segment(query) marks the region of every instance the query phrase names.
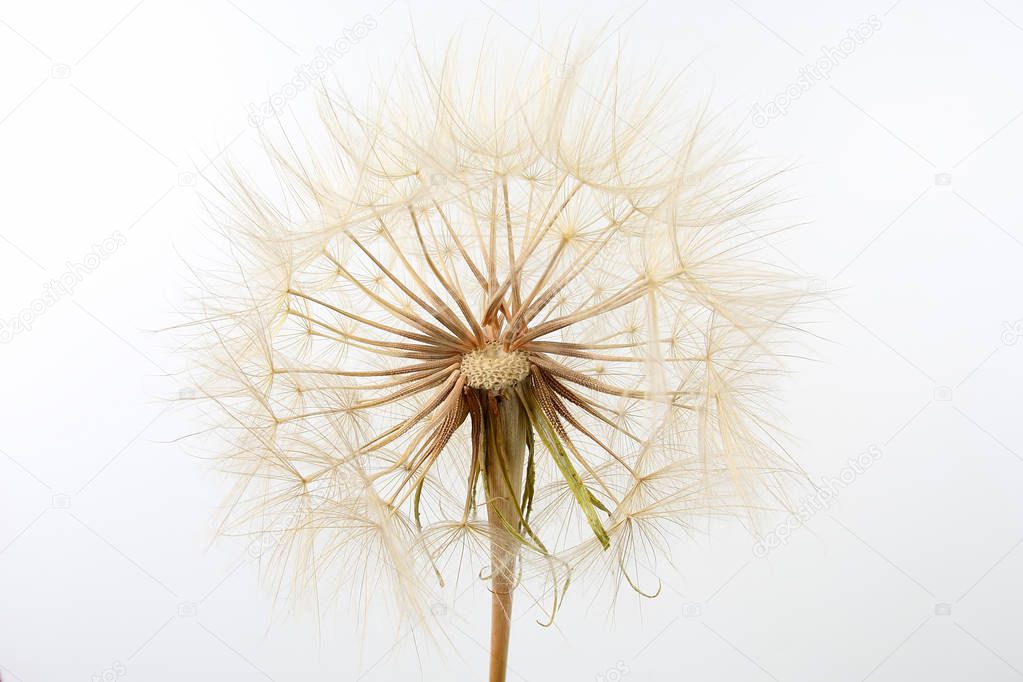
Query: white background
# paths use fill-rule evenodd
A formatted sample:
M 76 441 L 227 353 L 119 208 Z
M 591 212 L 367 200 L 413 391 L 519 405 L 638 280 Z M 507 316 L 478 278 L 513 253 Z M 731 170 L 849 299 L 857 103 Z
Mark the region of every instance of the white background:
M 733 524 L 679 545 L 659 599 L 640 602 L 626 593 L 613 613 L 580 589 L 549 630 L 533 624 L 538 613 L 521 610 L 512 643 L 512 680 L 1015 680 L 1023 677 L 1023 420 L 1019 419 L 1023 381 L 1023 207 L 1019 187 L 1023 137 L 1023 7 L 1009 0 L 838 2 L 577 2 L 560 4 L 504 0 L 383 4 L 371 1 L 111 0 L 106 2 L 0 3 L 0 320 L 29 311 L 45 285 L 118 230 L 127 241 L 45 310 L 28 313 L 32 326 L 0 346 L 0 673 L 5 681 L 114 680 L 473 680 L 484 671 L 488 594 L 470 579 L 431 615 L 451 638 L 441 656 L 415 631 L 375 623 L 361 637 L 352 613 L 295 611 L 258 584 L 258 564 L 239 540 L 212 541 L 211 519 L 225 485 L 174 442 L 191 424 L 162 400 L 176 387 L 163 376 L 177 361 L 159 329 L 181 299 L 179 255 L 201 248 L 200 171 L 221 154 L 243 159 L 259 147 L 247 107 L 280 90 L 298 68 L 369 15 L 376 25 L 331 71 L 353 93 L 366 86 L 366 70 L 395 62 L 414 27 L 424 46 L 440 46 L 459 26 L 472 33 L 489 25 L 520 51 L 530 36 L 611 21 L 612 35 L 671 70 L 690 64 L 691 83 L 740 116 L 784 93 L 803 68 L 875 14 L 881 27 L 790 103 L 786 113 L 749 132 L 758 154 L 797 166 L 785 182 L 799 200 L 785 207 L 786 216 L 811 223 L 771 246 L 833 297 L 817 311 L 817 362 L 797 362 L 783 398 L 796 456 L 817 480 L 840 475 L 848 460 L 874 447 L 880 456 L 766 558 L 757 557 L 749 534 Z M 289 103 L 300 112 L 313 106 L 305 92 Z

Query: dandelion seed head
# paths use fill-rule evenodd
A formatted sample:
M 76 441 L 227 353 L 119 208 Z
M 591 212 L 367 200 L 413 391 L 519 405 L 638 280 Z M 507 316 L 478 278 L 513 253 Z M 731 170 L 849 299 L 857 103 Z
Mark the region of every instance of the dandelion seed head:
M 202 272 L 195 381 L 212 406 L 213 446 L 236 481 L 224 515 L 226 528 L 260 524 L 277 538 L 273 558 L 280 581 L 308 592 L 327 574 L 346 577 L 350 590 L 366 596 L 385 583 L 408 609 L 445 573 L 482 574 L 496 563 L 487 547 L 513 542 L 528 576 L 557 593 L 569 573 L 600 569 L 632 587 L 636 552 L 662 553 L 668 528 L 687 530 L 702 513 L 743 513 L 767 500 L 784 499 L 785 482 L 800 471 L 777 446 L 766 388 L 805 291 L 788 273 L 768 264 L 765 242 L 752 226 L 772 201 L 763 180 L 728 130 L 715 129 L 673 82 L 624 77 L 615 58 L 606 63 L 584 48 L 554 56 L 539 48 L 513 60 L 497 50 L 460 61 L 454 48 L 439 66 L 408 71 L 404 83 L 361 108 L 339 93 L 325 90 L 319 106 L 323 126 L 318 144 L 297 145 L 288 132 L 270 148 L 270 166 L 283 183 L 276 202 L 236 172 L 225 172 L 215 219 L 225 237 L 233 268 Z

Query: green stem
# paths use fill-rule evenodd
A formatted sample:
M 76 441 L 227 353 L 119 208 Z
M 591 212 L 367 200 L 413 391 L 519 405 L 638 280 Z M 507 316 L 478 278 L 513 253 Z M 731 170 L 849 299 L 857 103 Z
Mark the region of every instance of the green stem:
M 483 433 L 488 521 L 491 533 L 491 576 L 492 604 L 491 623 L 490 682 L 506 682 L 511 625 L 512 599 L 515 586 L 520 542 L 521 524 L 519 502 L 522 498 L 524 465 L 531 421 L 520 402 L 513 394 L 494 398 L 485 398 Z

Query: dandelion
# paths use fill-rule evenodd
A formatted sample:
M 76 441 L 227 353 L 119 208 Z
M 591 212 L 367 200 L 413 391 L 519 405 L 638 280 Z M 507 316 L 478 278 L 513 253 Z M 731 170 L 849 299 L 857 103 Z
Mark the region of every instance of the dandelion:
M 237 171 L 227 172 L 215 217 L 228 241 L 233 268 L 203 273 L 199 387 L 217 408 L 222 464 L 237 477 L 226 519 L 273 533 L 274 566 L 293 566 L 292 587 L 313 589 L 323 575 L 340 575 L 355 594 L 378 595 L 384 581 L 405 608 L 421 614 L 431 587 L 460 572 L 481 572 L 492 593 L 490 681 L 505 680 L 514 591 L 538 579 L 552 619 L 572 578 L 594 570 L 647 595 L 640 573 L 668 551 L 671 529 L 687 530 L 699 514 L 747 511 L 781 496 L 785 477 L 798 470 L 775 446 L 766 389 L 799 294 L 783 271 L 765 263 L 763 240 L 753 227 L 772 198 L 731 134 L 720 134 L 704 109 L 685 104 L 674 81 L 633 80 L 589 50 L 460 56 L 453 48 L 440 66 L 418 68 L 363 109 L 326 90 L 320 108 L 324 140 L 288 137 L 270 145 L 272 166 L 281 181 L 281 197 L 268 199 Z

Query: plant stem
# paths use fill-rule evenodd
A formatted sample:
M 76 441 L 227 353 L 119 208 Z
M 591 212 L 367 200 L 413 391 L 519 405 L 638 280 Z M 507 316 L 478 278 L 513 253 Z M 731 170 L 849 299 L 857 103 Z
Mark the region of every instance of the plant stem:
M 506 678 L 510 636 L 511 632 L 511 614 L 514 583 L 505 584 L 504 580 L 495 574 L 492 579 L 492 610 L 491 617 L 490 682 L 505 682 Z
M 487 454 L 486 478 L 489 495 L 487 502 L 488 522 L 491 532 L 492 609 L 491 620 L 490 682 L 506 682 L 511 624 L 512 600 L 516 581 L 516 567 L 520 543 L 510 529 L 521 531 L 517 506 L 522 494 L 524 461 L 530 421 L 518 398 L 508 394 L 496 400 L 496 419 L 488 420 L 491 424 L 499 426 L 500 431 L 493 434 L 494 451 Z

